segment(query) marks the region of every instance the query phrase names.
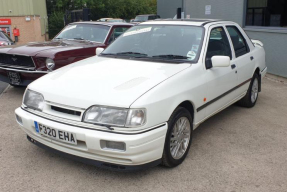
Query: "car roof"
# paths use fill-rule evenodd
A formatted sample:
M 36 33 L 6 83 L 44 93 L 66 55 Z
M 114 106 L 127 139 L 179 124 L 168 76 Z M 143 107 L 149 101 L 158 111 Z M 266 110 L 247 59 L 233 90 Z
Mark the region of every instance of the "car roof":
M 230 21 L 226 21 L 218 19 L 207 19 L 193 18 L 191 19 L 159 19 L 147 21 L 140 24 L 140 25 L 149 24 L 175 24 L 188 25 L 201 26 L 205 26 L 207 24 L 219 22 L 232 22 Z
M 120 25 L 134 26 L 134 24 L 127 23 L 121 22 L 105 22 L 89 21 L 85 21 L 83 22 L 79 22 L 69 23 L 72 24 L 90 24 L 99 25 L 114 26 L 122 26 Z

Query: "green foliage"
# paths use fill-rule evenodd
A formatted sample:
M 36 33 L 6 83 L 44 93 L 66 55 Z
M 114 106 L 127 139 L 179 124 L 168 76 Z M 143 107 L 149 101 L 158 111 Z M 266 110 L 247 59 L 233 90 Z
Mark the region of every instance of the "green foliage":
M 157 0 L 47 0 L 47 6 L 49 17 L 49 29 L 50 37 L 52 37 L 63 28 L 63 18 L 66 11 L 77 10 L 81 9 L 86 7 L 91 9 L 91 20 L 96 20 L 100 18 L 110 17 L 115 18 L 130 19 L 135 18 L 136 15 L 143 14 L 155 14 L 157 9 Z
M 64 26 L 64 13 L 60 12 L 53 12 L 49 17 L 48 21 L 49 31 L 49 37 L 52 38 L 60 32 L 60 31 Z

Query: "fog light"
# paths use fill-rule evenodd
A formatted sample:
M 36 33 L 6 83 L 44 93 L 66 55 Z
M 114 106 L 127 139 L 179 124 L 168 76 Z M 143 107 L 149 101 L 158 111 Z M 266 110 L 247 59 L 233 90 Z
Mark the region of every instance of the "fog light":
M 16 114 L 16 119 L 19 124 L 23 125 L 22 118 Z
M 126 150 L 126 146 L 124 142 L 119 142 L 109 141 L 101 140 L 100 143 L 102 149 L 115 150 L 120 151 L 124 151 Z

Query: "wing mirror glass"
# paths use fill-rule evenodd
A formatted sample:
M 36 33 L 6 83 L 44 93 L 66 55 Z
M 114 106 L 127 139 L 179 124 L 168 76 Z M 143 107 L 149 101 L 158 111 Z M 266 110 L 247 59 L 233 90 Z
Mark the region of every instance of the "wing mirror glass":
M 230 65 L 230 57 L 228 56 L 214 56 L 211 58 L 212 66 L 213 67 L 229 67 Z
M 103 50 L 104 52 L 104 48 L 96 48 L 96 55 L 98 55 L 102 53 Z

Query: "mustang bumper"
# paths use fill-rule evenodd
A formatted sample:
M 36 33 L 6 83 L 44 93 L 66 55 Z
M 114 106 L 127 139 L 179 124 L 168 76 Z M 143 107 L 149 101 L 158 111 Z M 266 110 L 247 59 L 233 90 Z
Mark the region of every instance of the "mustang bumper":
M 146 166 L 155 166 L 161 162 L 167 128 L 167 123 L 155 129 L 145 132 L 137 134 L 123 134 L 106 132 L 82 128 L 52 121 L 27 112 L 20 108 L 15 110 L 17 121 L 23 131 L 25 131 L 28 136 L 28 140 L 43 148 L 50 149 L 57 153 L 60 153 L 70 158 L 82 161 L 91 164 L 107 168 L 115 168 L 121 170 L 135 170 L 148 167 Z M 77 141 L 77 145 L 64 143 L 48 138 L 37 133 L 35 129 L 34 121 L 36 121 L 52 128 L 73 133 L 76 135 Z M 120 142 L 124 142 L 126 147 L 125 151 L 107 150 L 109 149 L 102 148 L 100 142 L 102 140 Z M 22 122 L 18 121 L 20 116 Z
M 12 84 L 11 83 L 11 81 L 8 76 L 8 72 L 14 72 L 19 74 L 20 80 L 20 84 L 18 84 L 16 85 L 22 86 L 26 86 L 30 84 L 30 83 L 48 73 L 45 71 L 31 71 L 15 69 L 6 68 L 0 67 L 0 81 L 1 81 Z

